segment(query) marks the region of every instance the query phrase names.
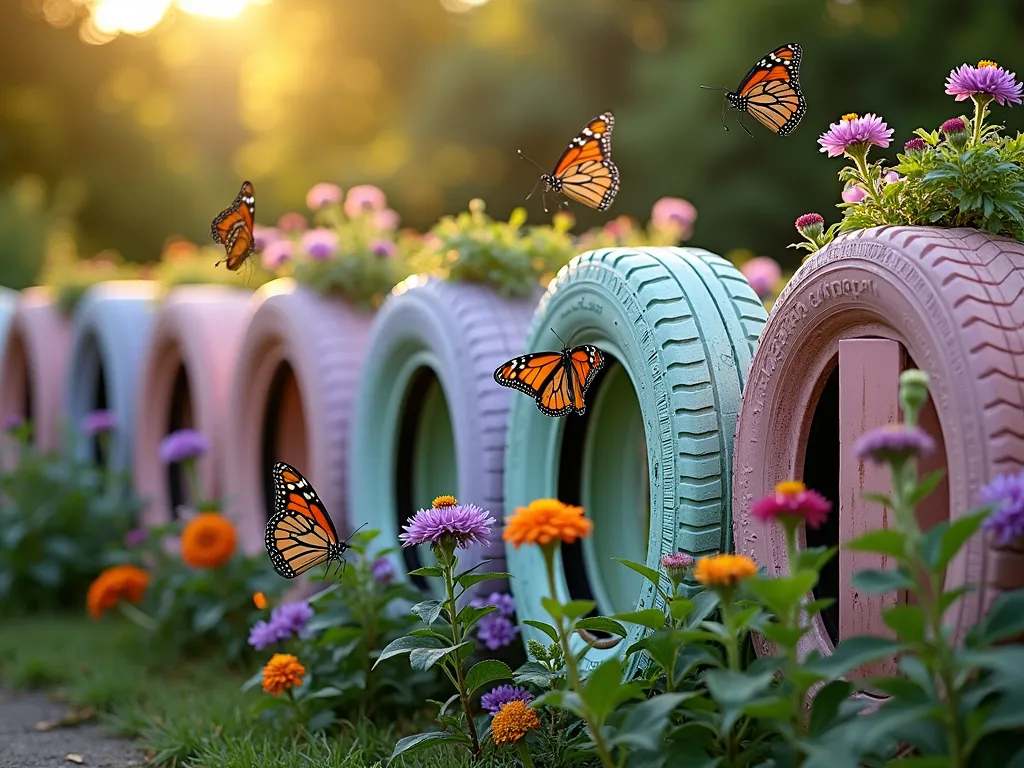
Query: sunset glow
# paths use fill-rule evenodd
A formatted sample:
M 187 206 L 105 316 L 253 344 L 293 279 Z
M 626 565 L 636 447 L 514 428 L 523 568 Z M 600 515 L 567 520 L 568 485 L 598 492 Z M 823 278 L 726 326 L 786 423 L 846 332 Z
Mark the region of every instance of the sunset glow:
M 104 36 L 114 36 L 120 33 L 141 34 L 153 28 L 161 22 L 172 7 L 190 15 L 221 19 L 237 18 L 249 6 L 266 4 L 270 0 L 92 0 L 90 25 Z

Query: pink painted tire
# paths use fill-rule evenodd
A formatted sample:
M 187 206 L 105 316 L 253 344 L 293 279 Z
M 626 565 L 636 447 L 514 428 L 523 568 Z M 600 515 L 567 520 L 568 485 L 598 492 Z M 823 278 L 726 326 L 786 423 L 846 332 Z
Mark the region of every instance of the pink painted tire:
M 1024 458 L 1024 244 L 966 229 L 881 227 L 846 236 L 813 256 L 801 267 L 776 302 L 754 356 L 737 428 L 733 480 L 734 546 L 778 575 L 788 569 L 781 531 L 751 518 L 751 505 L 784 479 L 800 478 L 837 503 L 830 531 L 808 533 L 812 544 L 843 541 L 884 524 L 884 510 L 859 498 L 862 491 L 887 491 L 886 474 L 853 459 L 852 442 L 866 430 L 898 418 L 898 373 L 913 366 L 930 374 L 932 399 L 922 412 L 921 423 L 936 439 L 937 449 L 922 471 L 945 466 L 948 477 L 924 508 L 923 526 L 975 510 L 979 487 L 997 475 L 1021 470 Z M 946 589 L 977 581 L 981 589 L 962 598 L 947 614 L 958 636 L 979 620 L 1000 591 L 1024 586 L 1024 559 L 1019 552 L 997 550 L 979 533 L 947 570 Z M 887 566 L 886 562 L 843 550 L 832 575 L 823 574 L 822 588 L 839 598 L 838 617 L 816 622 L 807 647 L 831 653 L 836 638 L 856 634 L 884 634 L 879 611 L 899 598 L 859 595 L 848 586 L 849 573 L 858 568 Z M 761 652 L 772 650 L 761 638 Z
M 199 481 L 204 497 L 214 499 L 223 496 L 224 453 L 228 445 L 225 435 L 227 424 L 227 402 L 231 395 L 232 376 L 246 325 L 252 311 L 251 292 L 222 286 L 189 285 L 174 288 L 160 304 L 153 321 L 149 345 L 138 379 L 139 389 L 136 396 L 132 447 L 135 490 L 147 502 L 141 517 L 147 525 L 163 524 L 174 518 L 176 505 L 187 501 L 184 484 L 178 470 L 166 467 L 159 459 L 159 444 L 169 432 L 183 428 L 197 429 L 210 440 L 211 450 L 197 462 Z
M 61 313 L 46 287 L 34 287 L 23 290 L 17 300 L 13 317 L 0 353 L 0 414 L 17 414 L 32 421 L 34 444 L 41 450 L 55 450 L 61 443 L 61 417 L 70 331 L 69 320 Z
M 266 522 L 273 503 L 270 470 L 276 461 L 286 461 L 301 471 L 315 487 L 342 537 L 350 531 L 346 502 L 346 490 L 350 427 L 372 314 L 354 309 L 340 299 L 321 295 L 287 277 L 261 286 L 254 298 L 256 309 L 247 327 L 236 367 L 228 410 L 226 477 L 230 514 L 240 523 L 242 544 L 247 551 L 257 552 L 263 549 Z

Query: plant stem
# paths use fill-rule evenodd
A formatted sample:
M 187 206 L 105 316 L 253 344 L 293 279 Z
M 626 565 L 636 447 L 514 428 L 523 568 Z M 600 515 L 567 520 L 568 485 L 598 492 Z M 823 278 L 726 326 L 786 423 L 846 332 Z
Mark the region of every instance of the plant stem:
M 728 669 L 739 672 L 740 668 L 738 650 L 735 636 L 732 625 L 732 596 L 731 592 L 721 594 L 720 608 L 722 615 L 722 624 L 727 629 L 728 641 L 724 642 Z
M 132 604 L 123 600 L 118 602 L 119 611 L 128 618 L 139 626 L 146 630 L 151 632 L 156 630 L 157 626 L 156 621 L 151 617 L 143 612 Z
M 517 742 L 519 754 L 525 768 L 535 768 L 534 764 L 524 737 Z
M 868 148 L 866 147 L 862 150 L 847 155 L 854 160 L 862 179 L 865 189 L 876 205 L 881 203 L 878 193 L 870 176 L 869 170 L 866 159 Z
M 462 648 L 458 648 L 454 653 L 453 664 L 459 697 L 467 720 L 467 726 L 471 738 L 473 754 L 478 761 L 481 757 L 481 749 L 470 705 L 470 701 L 465 682 L 463 665 L 460 658 Z M 440 559 L 444 572 L 445 585 L 447 596 L 447 606 L 452 630 L 453 646 L 458 647 L 462 641 L 462 635 L 461 628 L 457 619 L 454 577 L 455 565 L 456 561 L 453 556 Z
M 200 511 L 201 501 L 201 492 L 195 458 L 190 458 L 183 461 L 183 467 L 186 478 L 186 482 L 189 493 L 188 501 L 195 510 Z
M 972 96 L 975 107 L 975 113 L 973 121 L 973 128 L 972 145 L 976 145 L 980 144 L 984 119 L 987 113 L 987 105 L 991 100 L 991 96 L 979 95 Z

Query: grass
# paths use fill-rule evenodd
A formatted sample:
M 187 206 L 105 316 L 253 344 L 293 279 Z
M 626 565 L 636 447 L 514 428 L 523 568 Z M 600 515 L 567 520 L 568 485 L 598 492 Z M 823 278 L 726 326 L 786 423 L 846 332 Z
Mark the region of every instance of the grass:
M 154 765 L 169 768 L 312 768 L 376 768 L 383 765 L 398 738 L 408 733 L 396 733 L 392 725 L 377 725 L 368 721 L 334 727 L 329 735 L 315 734 L 304 738 L 254 714 L 253 706 L 265 696 L 258 687 L 244 693 L 239 689 L 254 669 L 230 669 L 219 656 L 186 660 L 155 657 L 141 641 L 136 626 L 110 618 L 97 623 L 82 617 L 54 616 L 5 620 L 0 627 L 0 684 L 15 689 L 49 689 L 73 707 L 96 709 L 101 724 L 111 735 L 139 739 Z M 516 765 L 507 749 L 481 763 L 472 763 L 466 752 L 443 746 L 391 764 L 396 768 L 500 768 Z

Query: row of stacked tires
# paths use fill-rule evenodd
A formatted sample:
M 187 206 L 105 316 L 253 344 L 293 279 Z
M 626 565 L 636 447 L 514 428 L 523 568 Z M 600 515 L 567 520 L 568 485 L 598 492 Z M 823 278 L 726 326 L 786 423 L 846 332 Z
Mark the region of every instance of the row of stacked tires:
M 982 483 L 1024 464 L 1024 245 L 966 230 L 879 228 L 839 241 L 805 263 L 767 314 L 741 273 L 721 257 L 693 248 L 608 249 L 581 254 L 534 298 L 509 301 L 487 287 L 413 276 L 396 287 L 377 313 L 365 313 L 283 278 L 252 291 L 212 286 L 182 286 L 159 298 L 150 282 L 126 281 L 95 285 L 66 321 L 42 287 L 0 296 L 0 412 L 32 418 L 37 445 L 52 449 L 90 410 L 111 409 L 122 426 L 107 459 L 117 468 L 130 469 L 149 524 L 169 520 L 184 497 L 178 477 L 159 462 L 158 442 L 173 429 L 195 427 L 213 443 L 198 470 L 205 497 L 220 498 L 252 552 L 262 548 L 272 462 L 283 459 L 300 468 L 317 488 L 341 531 L 365 523 L 381 531 L 377 546 L 395 546 L 402 521 L 437 495 L 450 493 L 502 516 L 538 497 L 554 497 L 584 506 L 596 529 L 590 541 L 565 549 L 560 591 L 596 600 L 605 614 L 652 606 L 658 599 L 646 581 L 610 560 L 617 556 L 657 566 L 661 556 L 681 550 L 697 556 L 735 548 L 777 573 L 786 570 L 784 547 L 776 532 L 750 517 L 751 504 L 785 478 L 801 478 L 836 501 L 838 513 L 811 544 L 838 543 L 884 522 L 884 511 L 860 498 L 862 491 L 881 490 L 884 478 L 853 460 L 851 445 L 862 432 L 898 418 L 896 391 L 899 370 L 917 366 L 932 375 L 932 401 L 922 421 L 941 447 L 931 462 L 949 473 L 926 512 L 928 524 L 970 510 Z M 594 343 L 614 358 L 590 390 L 586 416 L 549 419 L 527 397 L 495 385 L 491 373 L 501 362 L 526 351 L 561 348 L 559 337 L 571 344 Z M 948 588 L 970 579 L 984 586 L 961 599 L 954 613 L 960 631 L 977 621 L 998 591 L 1024 586 L 1024 552 L 998 549 L 978 536 L 946 575 Z M 815 644 L 827 653 L 843 635 L 881 629 L 876 606 L 848 587 L 849 571 L 869 564 L 843 551 L 818 589 L 840 601 L 816 626 Z M 511 573 L 519 620 L 541 618 L 542 565 L 532 548 L 505 551 L 498 529 L 489 547 L 469 553 Z M 401 573 L 416 567 L 426 552 L 393 553 Z M 593 654 L 621 654 L 636 637 Z M 75 437 L 77 451 L 92 451 L 86 437 Z

